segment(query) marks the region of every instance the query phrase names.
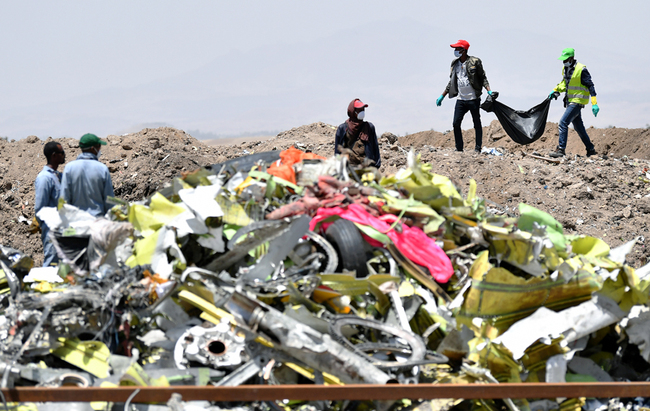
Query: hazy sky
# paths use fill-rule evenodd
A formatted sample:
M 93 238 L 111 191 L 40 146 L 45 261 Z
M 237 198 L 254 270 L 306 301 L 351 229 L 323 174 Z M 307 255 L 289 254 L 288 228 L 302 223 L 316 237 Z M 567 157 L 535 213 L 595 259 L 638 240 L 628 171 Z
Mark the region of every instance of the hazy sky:
M 179 128 L 221 135 L 273 130 L 279 131 L 318 121 L 338 124 L 345 119 L 345 107 L 356 96 L 370 105 L 366 116 L 379 130 L 401 134 L 431 129 L 450 130 L 455 101 L 446 99 L 440 108 L 434 102 L 446 85 L 453 53 L 449 45 L 460 38 L 470 41 L 470 54 L 482 58 L 492 89 L 500 91 L 502 103 L 525 110 L 539 103 L 561 79 L 558 57 L 563 47 L 575 47 L 578 60 L 588 66 L 594 80 L 601 110 L 597 119 L 584 110 L 586 126 L 645 127 L 648 120 L 650 83 L 648 79 L 650 32 L 647 20 L 650 10 L 650 1 L 456 1 L 254 1 L 56 1 L 2 1 L 0 12 L 0 82 L 0 134 L 18 139 L 34 133 L 40 137 L 78 136 L 88 130 L 103 135 L 122 132 L 146 124 L 168 124 Z M 560 102 L 554 102 L 548 120 L 557 122 L 563 110 Z M 492 114 L 482 113 L 484 125 L 495 118 Z M 471 128 L 469 115 L 462 127 Z

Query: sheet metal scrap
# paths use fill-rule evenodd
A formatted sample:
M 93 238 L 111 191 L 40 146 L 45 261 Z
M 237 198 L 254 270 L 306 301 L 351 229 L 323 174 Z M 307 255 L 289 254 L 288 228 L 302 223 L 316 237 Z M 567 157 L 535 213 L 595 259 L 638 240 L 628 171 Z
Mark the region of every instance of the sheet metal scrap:
M 238 319 L 238 323 L 247 326 L 253 332 L 269 338 L 274 347 L 296 358 L 311 367 L 337 376 L 347 383 L 365 383 L 384 384 L 390 380 L 389 376 L 365 361 L 336 342 L 328 335 L 324 335 L 309 327 L 281 314 L 272 308 L 256 300 L 251 299 L 240 293 L 234 293 L 224 306 Z
M 521 203 L 518 217 L 497 213 L 480 198 L 474 180 L 464 197 L 449 177 L 436 174 L 412 152 L 407 155 L 406 167 L 391 176 L 381 176 L 375 168 L 351 168 L 345 158 L 316 159 L 295 150 L 260 154 L 185 174 L 141 204 L 120 202 L 100 221 L 70 206 L 42 210 L 64 260 L 60 267 L 35 270 L 31 258 L 9 247 L 0 247 L 0 371 L 4 385 L 146 386 L 193 385 L 233 386 L 259 384 L 439 383 L 605 381 L 644 380 L 650 375 L 649 320 L 650 264 L 635 270 L 624 261 L 637 240 L 613 249 L 598 237 L 565 235 L 562 225 L 550 215 Z M 341 410 L 358 409 L 424 409 L 434 402 L 380 402 L 310 401 L 282 403 L 270 402 L 230 404 L 229 409 Z M 451 401 L 444 407 L 596 409 L 604 404 L 596 400 L 507 400 Z M 366 265 L 369 276 L 361 278 L 342 269 L 351 258 Z M 200 405 L 203 409 L 223 409 L 224 404 L 185 404 L 177 398 L 170 400 L 167 410 Z M 334 237 L 326 229 L 340 217 L 355 223 L 339 229 Z M 344 230 L 359 230 L 364 245 L 346 243 L 350 233 Z M 94 408 L 110 409 L 114 404 L 102 403 Z

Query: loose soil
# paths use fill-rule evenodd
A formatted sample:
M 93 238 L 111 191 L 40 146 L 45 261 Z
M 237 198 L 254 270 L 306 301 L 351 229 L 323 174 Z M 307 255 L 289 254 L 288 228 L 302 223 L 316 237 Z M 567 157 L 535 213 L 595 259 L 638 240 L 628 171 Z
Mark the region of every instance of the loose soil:
M 650 262 L 649 236 L 650 212 L 650 184 L 643 179 L 650 166 L 650 130 L 611 128 L 603 129 L 589 128 L 588 132 L 600 155 L 586 158 L 585 149 L 575 131 L 570 130 L 567 156 L 560 165 L 525 155 L 534 152 L 545 157 L 558 143 L 558 128 L 556 123 L 547 123 L 543 138 L 528 146 L 518 145 L 509 139 L 497 121 L 493 121 L 484 131 L 484 147 L 497 148 L 503 155 L 477 154 L 472 151 L 455 152 L 453 134 L 427 131 L 400 137 L 385 132 L 380 138 L 383 173 L 390 174 L 406 164 L 406 152 L 412 149 L 433 166 L 433 171 L 451 177 L 461 190 L 466 191 L 472 178 L 478 182 L 478 194 L 485 198 L 490 211 L 515 216 L 520 201 L 550 213 L 560 221 L 568 234 L 584 234 L 602 238 L 612 247 L 640 237 L 628 259 L 629 263 L 637 268 Z M 191 170 L 255 152 L 286 149 L 291 146 L 325 156 L 333 154 L 336 127 L 323 123 L 313 123 L 283 132 L 272 138 L 257 138 L 223 142 L 213 140 L 205 144 L 181 130 L 170 128 L 144 129 L 137 133 L 107 137 L 108 145 L 102 148 L 101 161 L 109 167 L 116 196 L 129 201 L 143 200 L 183 171 Z M 29 233 L 28 225 L 34 215 L 34 179 L 46 163 L 42 153 L 44 141 L 34 135 L 19 141 L 0 141 L 0 244 L 13 247 L 33 256 L 37 265 L 42 263 L 41 235 Z M 65 147 L 68 162 L 74 160 L 80 152 L 77 139 L 57 139 Z M 465 147 L 473 148 L 474 130 L 465 130 L 464 135 Z

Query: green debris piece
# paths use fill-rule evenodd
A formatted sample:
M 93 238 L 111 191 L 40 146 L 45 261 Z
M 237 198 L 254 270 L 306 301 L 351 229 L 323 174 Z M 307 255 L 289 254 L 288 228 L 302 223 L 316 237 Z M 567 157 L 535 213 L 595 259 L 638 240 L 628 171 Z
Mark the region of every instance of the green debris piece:
M 210 369 L 208 368 L 202 367 L 198 369 L 198 384 L 196 385 L 203 386 L 207 386 L 210 381 Z
M 200 185 L 212 185 L 208 177 L 214 174 L 203 167 L 195 171 L 185 174 L 182 180 L 193 187 Z
M 371 238 L 384 244 L 389 244 L 391 241 L 389 237 L 385 234 L 374 228 L 370 226 L 365 225 L 356 223 L 354 223 L 357 228 L 364 234 Z
M 140 265 L 150 264 L 152 259 L 157 242 L 158 242 L 159 232 L 157 231 L 145 237 L 136 241 L 133 248 L 133 253 L 124 263 L 130 267 L 134 267 Z
M 620 270 L 616 279 L 608 278 L 605 282 L 600 293 L 612 299 L 619 304 L 620 308 L 625 311 L 629 311 L 634 305 L 645 305 L 649 299 L 649 286 L 648 281 L 641 281 L 636 274 L 634 269 L 628 266 L 624 266 Z
M 577 383 L 594 382 L 598 382 L 598 381 L 595 377 L 588 375 L 583 374 L 579 374 L 567 373 L 565 376 L 566 382 L 571 383 Z
M 465 205 L 465 202 L 454 185 L 448 177 L 442 176 L 437 174 L 431 173 L 431 164 L 425 164 L 420 162 L 419 158 L 410 153 L 408 159 L 409 165 L 408 169 L 398 171 L 395 175 L 382 178 L 379 184 L 385 188 L 399 189 L 404 190 L 416 200 L 420 201 L 427 204 L 437 211 L 444 206 L 460 206 Z
M 303 188 L 299 186 L 281 178 L 276 176 L 273 176 L 265 172 L 253 170 L 254 171 L 250 171 L 248 175 L 253 178 L 266 180 L 267 182 L 272 179 L 273 179 L 276 184 L 289 188 L 293 190 L 298 194 L 302 194 Z
M 169 382 L 166 376 L 162 376 L 156 379 L 151 378 L 141 366 L 137 363 L 133 363 L 127 370 L 124 375 L 120 379 L 120 385 L 150 386 L 157 386 L 164 387 L 169 386 Z
M 484 251 L 475 262 L 470 271 L 472 279 L 472 284 L 465 297 L 461 310 L 456 317 L 457 321 L 470 327 L 474 318 L 478 317 L 483 319 L 497 329 L 499 333 L 504 331 L 515 322 L 530 315 L 542 306 L 556 311 L 573 306 L 590 299 L 593 293 L 601 289 L 602 279 L 596 274 L 583 270 L 579 270 L 569 283 L 560 278 L 555 280 L 550 277 L 532 277 L 527 279 L 516 275 L 503 267 L 492 267 L 487 260 L 487 253 Z
M 225 224 L 229 224 L 241 227 L 246 226 L 252 222 L 252 220 L 246 212 L 243 206 L 237 202 L 235 196 L 228 197 L 224 195 L 217 195 L 216 201 L 224 212 L 223 221 Z
M 386 202 L 384 208 L 391 212 L 396 214 L 402 212 L 406 215 L 418 217 L 429 217 L 441 222 L 441 225 L 445 220 L 438 213 L 429 206 L 420 201 L 415 200 L 414 198 L 404 199 L 397 199 L 389 195 L 385 194 L 383 196 Z
M 423 227 L 423 231 L 428 235 L 431 235 L 438 232 L 445 223 L 446 221 L 443 216 L 440 219 L 436 218 L 432 219 Z
M 236 233 L 241 227 L 236 225 L 230 224 L 224 224 L 222 232 L 224 237 L 228 240 L 232 239 Z
M 177 375 L 173 376 L 167 377 L 168 382 L 171 384 L 189 382 L 194 380 L 194 376 L 192 375 Z M 203 369 L 205 368 L 199 368 L 199 374 Z
M 606 257 L 609 255 L 610 249 L 609 245 L 602 240 L 597 238 L 588 236 L 584 236 L 571 241 L 572 250 L 574 253 L 584 255 L 590 257 Z
M 392 281 L 399 283 L 399 277 L 395 277 L 388 274 L 380 274 L 372 275 L 364 279 L 358 279 L 352 276 L 341 274 L 320 274 L 321 284 L 330 288 L 335 291 L 347 296 L 360 296 L 369 293 L 375 297 L 376 300 L 375 309 L 384 316 L 390 305 L 390 301 L 386 295 L 377 287 L 385 282 Z
M 562 250 L 566 249 L 566 240 L 563 231 L 563 227 L 557 220 L 547 213 L 524 203 L 519 203 L 519 209 L 520 217 L 517 224 L 519 229 L 529 232 L 532 232 L 534 223 L 541 225 L 546 226 L 546 231 L 549 238 L 558 250 Z
M 265 196 L 267 199 L 271 199 L 278 196 L 277 193 L 278 186 L 276 183 L 274 176 L 270 176 L 267 181 Z
M 67 339 L 62 337 L 57 340 L 64 344 L 60 347 L 51 351 L 51 354 L 99 378 L 107 378 L 109 375 L 109 363 L 110 351 L 104 343 L 97 341 L 81 341 L 77 338 L 73 339 Z
M 66 237 L 75 236 L 76 234 L 76 229 L 73 227 L 67 227 L 63 230 L 62 235 Z

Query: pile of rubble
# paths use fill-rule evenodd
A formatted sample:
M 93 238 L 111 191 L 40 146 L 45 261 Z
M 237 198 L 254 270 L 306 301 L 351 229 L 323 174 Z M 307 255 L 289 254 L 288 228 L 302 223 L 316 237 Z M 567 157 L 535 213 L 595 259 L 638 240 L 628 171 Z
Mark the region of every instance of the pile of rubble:
M 281 384 L 340 384 L 617 381 L 644 381 L 650 379 L 650 264 L 636 270 L 625 262 L 637 239 L 612 249 L 601 238 L 567 234 L 554 216 L 521 202 L 516 218 L 493 208 L 477 195 L 477 183 L 471 179 L 465 196 L 449 178 L 437 173 L 412 152 L 405 155 L 404 168 L 386 177 L 374 168 L 352 168 L 343 157 L 326 158 L 292 148 L 248 155 L 182 175 L 141 203 L 112 199 L 116 207 L 99 220 L 69 205 L 43 209 L 38 216 L 52 228 L 53 241 L 62 262 L 58 267 L 34 268 L 32 258 L 6 246 L 0 250 L 2 315 L 0 325 L 2 386 L 133 386 Z M 310 402 L 234 404 L 186 403 L 187 409 L 475 409 L 606 409 L 627 404 L 595 399 L 474 401 L 457 399 L 443 403 L 400 401 L 388 405 L 369 402 Z M 94 404 L 94 409 L 111 409 L 112 403 Z M 648 406 L 644 399 L 634 406 Z

